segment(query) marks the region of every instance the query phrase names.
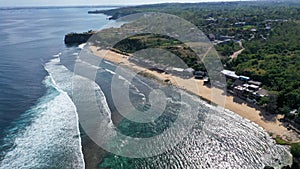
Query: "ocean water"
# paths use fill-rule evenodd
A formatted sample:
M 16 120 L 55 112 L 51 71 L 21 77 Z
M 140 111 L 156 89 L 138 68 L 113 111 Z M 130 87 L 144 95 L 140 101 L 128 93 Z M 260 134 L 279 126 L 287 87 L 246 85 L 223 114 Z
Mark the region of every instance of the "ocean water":
M 109 22 L 104 15 L 88 15 L 87 11 L 91 8 L 63 8 L 31 9 L 22 9 L 0 10 L 0 36 L 2 40 L 0 47 L 1 51 L 0 68 L 0 156 L 0 168 L 84 168 L 85 164 L 83 158 L 80 133 L 79 134 L 78 113 L 81 109 L 89 109 L 89 107 L 78 107 L 72 100 L 72 78 L 78 78 L 83 85 L 88 84 L 93 85 L 101 111 L 100 116 L 103 121 L 102 125 L 106 125 L 111 129 L 109 134 L 116 135 L 116 129 L 126 135 L 136 137 L 147 137 L 160 134 L 169 127 L 176 117 L 180 106 L 191 107 L 198 106 L 194 110 L 198 115 L 194 126 L 180 144 L 161 155 L 149 158 L 133 159 L 107 153 L 100 166 L 104 168 L 200 168 L 262 168 L 266 165 L 279 166 L 291 164 L 291 158 L 288 147 L 277 145 L 261 127 L 229 111 L 225 111 L 210 105 L 196 97 L 172 87 L 163 86 L 150 79 L 139 76 L 130 81 L 115 72 L 117 65 L 104 60 L 100 65 L 94 65 L 92 61 L 79 59 L 84 45 L 76 47 L 66 47 L 63 43 L 63 36 L 69 32 L 81 32 L 93 29 L 98 29 Z M 123 89 L 129 86 L 129 91 L 125 91 L 129 95 L 134 107 L 141 110 L 149 100 L 148 97 L 151 90 L 159 88 L 166 94 L 168 106 L 165 113 L 158 119 L 148 124 L 138 124 L 122 118 L 117 127 L 112 125 L 112 117 L 118 112 L 111 94 L 112 89 L 118 91 L 120 95 L 124 94 Z M 96 82 L 87 78 L 73 74 L 74 63 L 83 65 L 97 70 Z M 113 89 L 111 83 L 114 76 L 118 77 L 117 84 Z M 180 101 L 180 94 L 190 99 L 186 102 Z M 81 99 L 88 102 L 90 98 L 83 97 L 75 99 Z M 131 146 L 125 143 L 121 146 Z
M 98 98 L 101 103 L 101 112 L 99 117 L 106 120 L 101 121 L 103 125 L 112 127 L 105 132 L 116 136 L 118 132 L 136 138 L 146 138 L 161 134 L 166 129 L 170 127 L 179 113 L 183 113 L 190 108 L 193 111 L 197 112 L 198 116 L 193 127 L 183 140 L 173 148 L 160 155 L 148 158 L 132 158 L 124 157 L 109 153 L 105 156 L 100 165 L 103 168 L 138 168 L 214 168 L 244 168 L 259 169 L 265 166 L 272 166 L 279 168 L 286 165 L 290 165 L 292 161 L 288 147 L 275 144 L 274 140 L 259 126 L 230 111 L 219 108 L 208 104 L 197 97 L 175 88 L 171 86 L 164 86 L 159 84 L 152 80 L 137 75 L 132 81 L 128 81 L 124 76 L 115 73 L 116 65 L 106 61 L 102 61 L 98 68 L 96 82 L 99 85 L 96 89 L 101 91 Z M 113 104 L 114 100 L 111 95 L 111 90 L 115 90 L 120 97 L 125 94 L 129 94 L 132 103 L 137 109 L 143 106 L 148 100 L 149 94 L 152 89 L 159 89 L 163 91 L 167 98 L 167 106 L 164 112 L 159 118 L 152 122 L 146 124 L 133 122 L 127 119 L 122 119 L 118 126 L 111 126 L 111 122 L 111 117 L 118 111 Z M 130 140 L 123 140 L 121 144 L 112 140 L 109 144 L 113 147 L 118 147 L 122 151 L 123 148 L 132 147 Z M 146 149 L 151 149 L 151 146 L 160 145 L 159 140 L 156 144 L 155 142 L 147 147 L 133 147 L 134 151 L 146 151 Z M 84 64 L 89 67 L 97 68 L 93 63 L 86 60 Z M 111 83 L 114 76 L 116 76 L 118 86 L 112 86 Z M 82 102 L 92 102 L 93 98 L 85 97 Z M 129 91 L 123 91 L 129 85 Z M 175 132 L 170 135 L 176 135 L 179 133 Z M 81 82 L 85 80 L 90 81 L 87 79 L 80 79 Z M 189 99 L 182 100 L 182 96 Z M 188 109 L 179 109 L 183 106 Z M 89 106 L 81 104 L 84 108 Z M 77 62 L 83 63 L 82 59 Z
M 0 118 L 0 168 L 6 169 L 9 168 L 84 168 L 84 164 L 76 110 L 76 108 L 70 98 L 69 92 L 71 88 L 70 83 L 66 81 L 71 72 L 64 66 L 60 65 L 60 57 L 73 58 L 81 49 L 77 47 L 66 47 L 63 41 L 64 35 L 71 32 L 82 32 L 94 29 L 100 29 L 109 22 L 104 15 L 90 15 L 86 13 L 94 8 L 28 8 L 18 9 L 12 8 L 10 9 L 0 9 L 0 37 L 1 41 L 0 48 Z M 66 65 L 71 65 L 72 63 L 66 59 L 65 61 Z

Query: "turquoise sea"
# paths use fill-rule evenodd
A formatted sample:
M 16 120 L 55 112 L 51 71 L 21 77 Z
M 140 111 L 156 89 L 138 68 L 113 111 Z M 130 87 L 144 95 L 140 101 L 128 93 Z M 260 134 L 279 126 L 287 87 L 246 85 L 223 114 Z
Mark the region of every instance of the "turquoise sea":
M 60 82 L 55 82 L 53 78 L 54 73 L 49 71 L 52 66 L 66 71 L 59 61 L 59 57 L 72 57 L 82 49 L 75 47 L 66 47 L 63 41 L 64 35 L 71 32 L 83 32 L 92 29 L 99 29 L 109 22 L 104 15 L 88 15 L 88 11 L 95 8 L 67 8 L 54 7 L 50 8 L 4 8 L 0 9 L 0 37 L 1 41 L 0 48 L 1 53 L 0 68 L 0 168 L 6 169 L 11 168 L 83 168 L 84 164 L 81 146 L 77 116 L 74 105 L 68 95 L 70 86 L 62 86 Z M 62 73 L 61 77 L 67 79 Z M 52 65 L 55 61 L 56 65 Z
M 72 99 L 72 80 L 74 64 L 84 45 L 69 47 L 64 45 L 63 38 L 66 33 L 73 32 L 81 32 L 98 29 L 109 23 L 114 25 L 114 21 L 109 21 L 105 15 L 88 15 L 87 12 L 97 8 L 77 7 L 53 7 L 49 8 L 10 8 L 0 9 L 0 36 L 1 40 L 0 49 L 0 169 L 17 168 L 83 168 L 87 166 L 85 158 L 93 156 L 88 151 L 82 152 L 89 145 L 81 144 L 87 140 L 87 136 L 80 132 L 77 108 Z M 180 106 L 192 107 L 197 104 L 198 109 L 192 109 L 199 115 L 192 129 L 178 145 L 161 155 L 150 158 L 134 159 L 117 156 L 106 152 L 99 166 L 106 168 L 225 168 L 262 168 L 266 165 L 279 166 L 291 164 L 291 158 L 288 147 L 277 145 L 261 127 L 229 111 L 225 111 L 210 105 L 196 97 L 172 87 L 164 87 L 152 80 L 138 76 L 132 82 L 114 72 L 118 65 L 105 61 L 98 65 L 90 65 L 98 68 L 95 84 L 95 91 L 100 93 L 98 98 L 101 105 L 101 118 L 106 119 L 108 125 L 112 125 L 112 119 L 118 114 L 111 95 L 111 81 L 114 76 L 118 76 L 118 82 L 117 90 L 121 91 L 126 85 L 130 86 L 128 93 L 135 108 L 142 108 L 152 89 L 161 88 L 165 93 L 168 99 L 168 108 L 161 118 L 151 123 L 141 125 L 122 118 L 118 126 L 111 127 L 126 135 L 134 137 L 148 137 L 162 133 L 174 120 L 178 111 Z M 183 94 L 190 99 L 187 103 L 180 100 L 179 93 Z M 81 98 L 88 101 L 90 98 Z M 105 7 L 96 7 L 100 9 Z

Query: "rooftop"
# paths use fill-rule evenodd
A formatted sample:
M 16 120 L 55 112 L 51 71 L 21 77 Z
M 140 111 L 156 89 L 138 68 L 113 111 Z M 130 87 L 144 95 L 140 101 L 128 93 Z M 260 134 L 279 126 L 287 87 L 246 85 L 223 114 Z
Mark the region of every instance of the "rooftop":
M 236 79 L 237 79 L 240 77 L 237 75 L 236 74 L 234 71 L 226 70 L 225 69 L 220 72 L 226 76 Z
M 261 86 L 262 84 L 262 82 L 260 82 L 251 80 L 247 83 L 256 85 L 258 86 Z

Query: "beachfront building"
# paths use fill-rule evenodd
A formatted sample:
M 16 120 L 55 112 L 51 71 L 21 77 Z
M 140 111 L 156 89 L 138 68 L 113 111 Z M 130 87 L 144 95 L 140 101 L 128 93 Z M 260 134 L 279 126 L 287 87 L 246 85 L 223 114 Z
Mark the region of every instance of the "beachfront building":
M 236 96 L 245 100 L 252 103 L 255 103 L 263 97 L 268 96 L 268 91 L 264 89 L 261 88 L 262 84 L 262 83 L 258 81 L 250 80 L 250 77 L 245 76 L 241 75 L 240 76 L 238 75 L 233 71 L 228 70 L 224 70 L 220 72 L 227 78 L 227 88 L 229 89 L 229 93 L 231 93 Z
M 245 82 L 248 82 L 250 79 L 250 77 L 244 76 L 239 76 L 239 79 Z
M 239 76 L 237 75 L 236 74 L 234 71 L 226 70 L 225 69 L 220 72 L 224 75 L 226 76 L 224 77 L 235 80 L 239 79 Z
M 255 85 L 260 87 L 262 84 L 261 82 L 251 80 L 247 82 L 250 84 Z
M 170 67 L 166 67 L 165 69 L 166 73 L 172 74 L 183 78 L 189 78 L 193 77 L 195 70 L 193 68 L 189 68 L 183 69 L 185 68 Z
M 195 79 L 203 79 L 205 76 L 206 75 L 205 72 L 201 71 L 195 71 L 194 74 Z
M 192 68 L 188 68 L 183 71 L 187 72 L 191 74 L 194 74 L 195 70 Z

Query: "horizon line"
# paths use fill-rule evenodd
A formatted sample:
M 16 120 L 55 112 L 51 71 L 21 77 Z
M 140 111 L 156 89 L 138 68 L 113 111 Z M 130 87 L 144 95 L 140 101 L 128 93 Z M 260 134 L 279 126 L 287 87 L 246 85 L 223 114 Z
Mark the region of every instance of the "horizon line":
M 207 3 L 217 3 L 228 2 L 226 3 L 235 2 L 254 2 L 252 1 L 259 2 L 268 2 L 273 0 L 205 0 L 201 2 L 161 2 L 154 2 L 146 3 L 148 2 L 142 3 L 136 3 L 118 4 L 106 4 L 100 5 L 102 4 L 91 4 L 87 5 L 81 4 L 74 4 L 67 5 L 69 4 L 63 5 L 35 5 L 37 6 L 32 5 L 28 5 L 12 6 L 0 6 L 0 9 L 7 8 L 66 8 L 71 7 L 69 8 L 76 7 L 112 7 L 131 6 L 149 5 L 162 4 L 188 4 Z M 286 0 L 288 1 L 290 0 Z

